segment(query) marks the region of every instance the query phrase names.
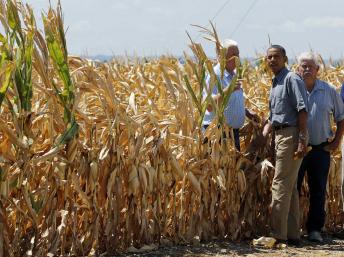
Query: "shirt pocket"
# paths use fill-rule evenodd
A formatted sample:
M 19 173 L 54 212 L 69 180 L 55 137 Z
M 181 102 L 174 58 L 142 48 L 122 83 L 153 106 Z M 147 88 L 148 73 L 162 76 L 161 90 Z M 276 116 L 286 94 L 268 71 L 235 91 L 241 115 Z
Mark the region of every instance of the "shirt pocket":
M 286 113 L 287 102 L 286 101 L 288 100 L 282 97 L 277 96 L 272 99 L 272 107 L 273 113 L 277 114 L 281 114 Z
M 322 95 L 318 95 L 315 100 L 313 104 L 315 108 L 314 109 L 314 115 L 316 119 L 323 117 L 328 117 L 328 119 L 330 119 L 333 112 L 333 105 L 332 105 L 330 100 L 327 100 L 326 95 L 324 94 Z

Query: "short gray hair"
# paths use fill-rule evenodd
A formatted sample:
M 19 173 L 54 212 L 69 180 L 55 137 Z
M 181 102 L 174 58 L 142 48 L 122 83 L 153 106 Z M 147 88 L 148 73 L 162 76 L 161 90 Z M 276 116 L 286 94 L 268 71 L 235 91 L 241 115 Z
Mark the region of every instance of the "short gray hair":
M 315 63 L 317 67 L 320 67 L 320 64 L 318 60 L 319 60 L 319 55 L 318 55 L 313 52 L 305 52 L 301 53 L 297 58 L 297 61 L 299 65 L 300 65 L 302 61 L 307 60 L 311 60 Z
M 237 47 L 238 47 L 238 43 L 235 41 L 231 39 L 224 39 L 224 40 L 219 43 L 221 43 L 221 47 L 225 48 L 226 49 L 227 49 L 234 46 Z

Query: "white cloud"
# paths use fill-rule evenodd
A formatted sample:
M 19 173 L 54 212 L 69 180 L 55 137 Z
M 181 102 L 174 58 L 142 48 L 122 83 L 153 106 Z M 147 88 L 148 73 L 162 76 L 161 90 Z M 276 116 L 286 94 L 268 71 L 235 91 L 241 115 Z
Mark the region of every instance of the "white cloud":
M 163 16 L 163 17 L 170 16 L 171 14 L 171 13 L 170 9 L 156 6 L 152 6 L 154 7 L 147 7 L 147 12 L 152 15 Z
M 252 23 L 250 24 L 245 25 L 246 28 L 254 30 L 260 30 L 265 28 L 267 27 L 261 24 L 256 23 Z
M 297 23 L 293 21 L 289 20 L 288 20 L 284 22 L 281 27 L 285 30 L 287 31 L 294 32 L 300 31 L 300 25 Z
M 130 9 L 130 7 L 128 3 L 118 2 L 114 2 L 111 6 L 112 9 L 115 10 L 121 10 L 121 11 Z
M 342 17 L 328 17 L 324 16 L 326 17 L 314 18 L 316 17 L 310 17 L 306 19 L 302 22 L 304 26 L 308 27 L 317 28 L 344 28 L 344 18 Z
M 281 31 L 292 32 L 298 32 L 302 30 L 302 28 L 304 27 L 299 25 L 301 24 L 291 20 L 287 20 L 282 23 L 278 24 L 261 24 L 255 23 L 257 24 L 249 24 L 245 27 L 251 30 L 261 30 L 275 32 Z
M 83 20 L 79 20 L 81 21 L 78 21 L 71 25 L 69 27 L 72 33 L 84 32 L 88 32 L 92 26 L 90 25 L 92 25 L 89 21 Z
M 301 32 L 307 29 L 313 28 L 314 29 L 339 29 L 344 28 L 344 17 L 329 17 L 325 16 L 323 17 L 308 17 L 302 20 L 297 21 L 295 20 L 287 20 L 282 23 L 278 24 L 271 24 L 267 25 L 261 24 L 249 24 L 245 27 L 252 30 L 262 30 L 260 29 L 275 31 L 282 30 L 288 32 Z

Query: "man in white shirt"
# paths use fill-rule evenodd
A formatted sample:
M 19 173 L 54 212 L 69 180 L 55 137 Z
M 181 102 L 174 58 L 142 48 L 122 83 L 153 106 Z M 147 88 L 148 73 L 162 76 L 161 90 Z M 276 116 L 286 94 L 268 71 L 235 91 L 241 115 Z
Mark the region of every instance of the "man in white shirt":
M 240 152 L 240 146 L 239 129 L 244 125 L 245 119 L 245 115 L 251 119 L 257 120 L 258 118 L 256 114 L 246 109 L 245 110 L 243 90 L 238 82 L 235 89 L 232 93 L 229 99 L 227 106 L 224 111 L 224 115 L 226 122 L 229 127 L 233 128 L 235 144 L 236 149 Z M 235 41 L 230 39 L 226 39 L 221 42 L 221 47 L 227 49 L 227 53 L 226 58 L 227 59 L 226 66 L 224 71 L 223 78 L 221 78 L 221 73 L 220 64 L 218 63 L 214 66 L 214 70 L 215 74 L 220 82 L 224 92 L 228 90 L 231 82 L 236 73 L 236 58 L 239 58 L 239 52 L 238 43 Z M 212 109 L 211 105 L 209 105 L 206 111 L 203 122 L 203 128 L 206 129 L 215 117 L 215 114 Z M 211 78 L 209 74 L 206 79 L 206 84 L 208 88 L 214 86 L 211 95 L 215 102 L 222 101 L 221 93 L 219 94 L 217 86 L 209 85 Z M 207 97 L 207 90 L 205 89 L 203 93 L 203 98 Z

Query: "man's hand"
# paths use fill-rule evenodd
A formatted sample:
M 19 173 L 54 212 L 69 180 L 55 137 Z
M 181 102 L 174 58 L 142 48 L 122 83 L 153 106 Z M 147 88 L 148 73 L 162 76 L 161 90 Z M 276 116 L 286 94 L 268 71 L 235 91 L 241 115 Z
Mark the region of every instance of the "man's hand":
M 222 97 L 221 94 L 216 94 L 218 95 L 213 96 L 213 100 L 216 102 L 220 102 L 222 101 Z M 237 90 L 240 90 L 241 88 L 241 83 L 242 82 L 238 81 L 235 86 L 233 90 L 233 92 Z M 207 111 L 212 112 L 213 110 L 213 108 L 211 104 L 210 103 L 207 107 Z M 230 87 L 230 85 L 229 85 L 223 89 L 223 92 L 225 95 L 228 91 Z
M 297 151 L 294 154 L 294 159 L 299 159 L 304 157 L 307 153 L 308 152 L 306 140 L 299 140 Z
M 240 90 L 241 88 L 241 82 L 239 81 L 237 81 L 236 85 L 234 87 L 233 92 L 237 90 Z M 222 90 L 224 91 L 222 92 L 227 93 L 228 89 L 229 91 L 230 85 L 230 84 Z
M 259 149 L 265 147 L 267 144 L 268 136 L 263 136 L 263 134 L 261 133 L 259 133 L 254 140 L 254 144 L 256 149 Z
M 235 91 L 241 89 L 242 85 L 240 81 L 237 81 L 236 85 L 235 86 L 233 91 Z
M 254 111 L 250 110 L 247 108 L 245 108 L 245 113 L 248 119 L 252 120 L 257 123 L 260 123 L 260 118 Z
M 339 140 L 334 140 L 323 148 L 325 149 L 323 150 L 330 152 L 332 152 L 338 149 L 340 142 Z
M 256 139 L 256 143 L 258 147 L 262 147 L 266 146 L 269 134 L 271 130 L 271 125 L 269 121 L 267 121 L 262 131 L 258 133 Z

